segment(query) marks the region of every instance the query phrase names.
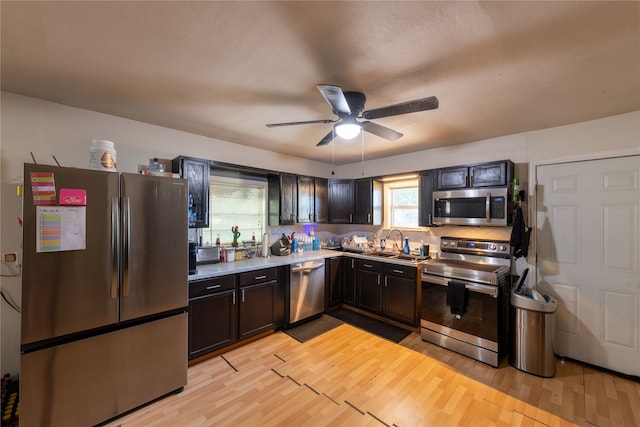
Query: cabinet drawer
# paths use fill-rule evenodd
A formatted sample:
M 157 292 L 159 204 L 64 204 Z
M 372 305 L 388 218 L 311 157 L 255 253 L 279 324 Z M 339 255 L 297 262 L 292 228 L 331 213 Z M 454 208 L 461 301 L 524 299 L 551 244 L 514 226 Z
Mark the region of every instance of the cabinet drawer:
M 382 263 L 367 260 L 357 259 L 356 262 L 356 267 L 357 269 L 374 271 L 377 272 L 382 272 Z
M 384 267 L 384 271 L 385 275 L 389 275 L 407 278 L 408 279 L 416 279 L 417 275 L 417 268 L 415 267 L 400 265 L 395 264 L 385 263 Z
M 214 278 L 198 280 L 189 282 L 189 297 L 190 299 L 209 294 L 222 291 L 231 290 L 235 288 L 235 275 L 228 275 Z
M 277 276 L 276 268 L 268 268 L 239 274 L 239 285 L 243 286 L 270 281 L 272 280 L 276 280 Z

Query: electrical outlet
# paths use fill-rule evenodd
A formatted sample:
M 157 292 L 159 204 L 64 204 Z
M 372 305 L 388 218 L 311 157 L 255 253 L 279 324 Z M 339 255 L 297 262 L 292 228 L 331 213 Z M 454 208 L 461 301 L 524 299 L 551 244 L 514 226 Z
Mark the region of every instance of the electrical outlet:
M 15 253 L 5 253 L 4 256 L 4 262 L 7 263 L 16 263 L 17 261 L 17 254 Z

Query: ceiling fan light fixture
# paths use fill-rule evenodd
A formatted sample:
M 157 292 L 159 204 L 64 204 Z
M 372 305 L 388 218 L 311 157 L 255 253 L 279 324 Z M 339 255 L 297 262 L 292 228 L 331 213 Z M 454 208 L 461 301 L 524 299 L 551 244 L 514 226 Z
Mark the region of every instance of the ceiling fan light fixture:
M 361 131 L 361 127 L 359 124 L 349 123 L 342 123 L 335 127 L 336 134 L 341 138 L 347 140 L 353 139 L 359 135 Z

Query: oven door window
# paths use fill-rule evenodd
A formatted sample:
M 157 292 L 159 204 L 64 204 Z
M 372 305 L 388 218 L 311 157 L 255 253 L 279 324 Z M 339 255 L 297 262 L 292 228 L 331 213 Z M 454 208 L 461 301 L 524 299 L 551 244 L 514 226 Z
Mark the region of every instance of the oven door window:
M 498 299 L 486 294 L 475 292 L 469 290 L 467 312 L 459 319 L 450 311 L 450 307 L 446 305 L 447 287 L 442 285 L 422 282 L 422 298 L 421 315 L 422 319 L 456 330 L 460 331 L 498 343 Z

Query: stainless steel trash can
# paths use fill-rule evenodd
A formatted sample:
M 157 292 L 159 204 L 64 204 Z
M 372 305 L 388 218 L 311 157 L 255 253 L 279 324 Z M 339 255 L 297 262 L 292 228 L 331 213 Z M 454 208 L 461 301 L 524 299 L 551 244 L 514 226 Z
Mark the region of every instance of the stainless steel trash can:
M 529 290 L 522 293 L 511 292 L 511 305 L 510 322 L 512 335 L 509 357 L 509 361 L 512 366 L 520 370 L 543 377 L 553 377 L 555 373 L 555 357 L 553 343 L 557 302 L 551 296 L 542 294 L 544 301 L 535 300 Z

